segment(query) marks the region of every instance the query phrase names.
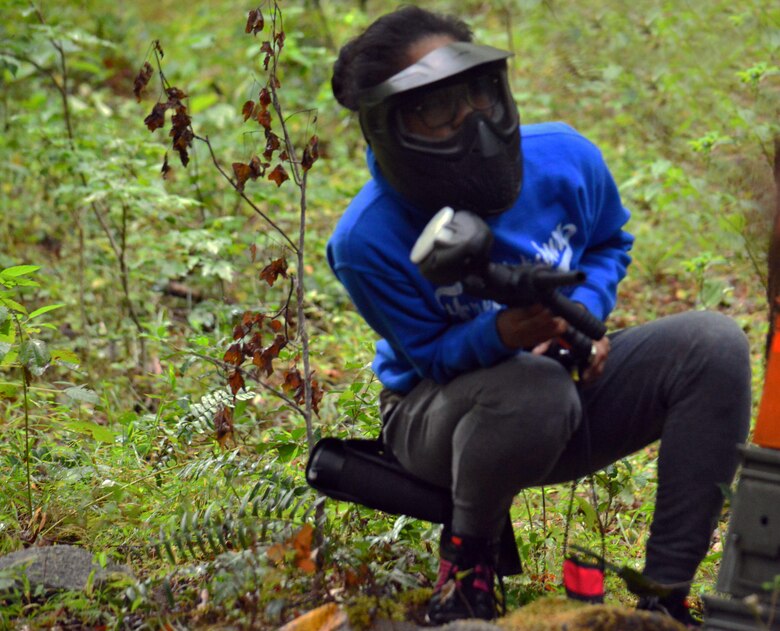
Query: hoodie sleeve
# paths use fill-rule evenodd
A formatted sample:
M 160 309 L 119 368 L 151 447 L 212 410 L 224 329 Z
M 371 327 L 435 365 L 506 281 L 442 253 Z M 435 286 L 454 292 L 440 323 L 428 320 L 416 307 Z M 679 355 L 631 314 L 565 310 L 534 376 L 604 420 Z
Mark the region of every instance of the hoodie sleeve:
M 596 316 L 605 321 L 615 305 L 618 284 L 624 277 L 631 259 L 628 253 L 632 246 L 634 237 L 622 229 L 631 215 L 622 204 L 617 187 L 598 149 L 592 145 L 591 158 L 583 168 L 584 190 L 579 200 L 580 209 L 585 224 L 589 227 L 588 240 L 577 267 L 586 274 L 587 278 L 583 284 L 576 287 L 570 294 L 571 299 L 584 305 Z
M 466 322 L 452 322 L 438 309 L 422 296 L 418 287 L 400 273 L 384 273 L 347 265 L 336 265 L 334 269 L 361 314 L 370 326 L 392 346 L 414 369 L 418 378 L 430 378 L 443 384 L 458 375 L 478 368 L 489 366 L 515 353 L 501 342 L 496 326 L 497 311 L 487 311 Z

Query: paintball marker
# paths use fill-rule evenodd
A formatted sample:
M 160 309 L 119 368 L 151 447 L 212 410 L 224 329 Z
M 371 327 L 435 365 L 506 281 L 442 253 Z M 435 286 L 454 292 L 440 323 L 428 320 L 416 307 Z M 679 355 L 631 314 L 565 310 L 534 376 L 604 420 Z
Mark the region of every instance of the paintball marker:
M 467 211 L 456 211 L 446 206 L 436 214 L 419 237 L 411 253 L 411 259 L 427 279 L 437 284 L 462 283 L 464 292 L 475 297 L 489 299 L 509 307 L 525 307 L 540 303 L 568 322 L 568 327 L 559 344 L 553 346 L 550 354 L 570 368 L 586 366 L 591 357 L 592 341 L 601 339 L 607 331 L 605 325 L 583 307 L 571 301 L 557 290 L 562 287 L 579 284 L 585 280 L 585 274 L 580 271 L 562 272 L 538 265 L 494 263 L 488 257 L 494 239 L 489 227 L 480 217 Z

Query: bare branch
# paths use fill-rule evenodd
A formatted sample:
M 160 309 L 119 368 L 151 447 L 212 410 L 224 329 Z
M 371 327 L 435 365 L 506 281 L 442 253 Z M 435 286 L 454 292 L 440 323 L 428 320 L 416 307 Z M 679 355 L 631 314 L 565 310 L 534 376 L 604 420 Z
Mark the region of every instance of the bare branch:
M 232 186 L 244 201 L 274 229 L 285 239 L 294 252 L 298 253 L 298 248 L 286 233 L 269 217 L 240 189 L 236 183 L 226 172 L 220 164 L 208 137 L 202 137 L 194 134 L 195 138 L 207 145 L 213 162 L 216 168 L 219 172 Z

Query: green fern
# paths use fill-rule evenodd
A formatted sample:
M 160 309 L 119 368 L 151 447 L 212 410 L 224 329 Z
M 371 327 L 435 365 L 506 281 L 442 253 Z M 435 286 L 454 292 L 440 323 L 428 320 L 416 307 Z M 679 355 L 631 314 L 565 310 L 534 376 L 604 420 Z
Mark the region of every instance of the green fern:
M 256 394 L 252 391 L 244 390 L 240 391 L 234 396 L 228 387 L 222 386 L 204 395 L 197 403 L 192 404 L 186 414 L 179 419 L 176 428 L 179 439 L 187 443 L 191 442 L 194 435 L 214 434 L 214 416 L 224 407 L 235 407 L 235 402 L 252 399 Z
M 233 496 L 226 502 L 214 502 L 204 510 L 192 511 L 186 510 L 179 516 L 171 518 L 166 525 L 160 527 L 157 538 L 151 543 L 161 558 L 167 558 L 173 565 L 185 560 L 208 559 L 231 550 L 248 550 L 271 542 L 275 535 L 283 531 L 292 524 L 301 524 L 310 520 L 316 508 L 325 499 L 318 496 L 309 486 L 300 484 L 295 478 L 280 471 L 276 463 L 271 463 L 262 470 L 260 480 L 240 498 Z

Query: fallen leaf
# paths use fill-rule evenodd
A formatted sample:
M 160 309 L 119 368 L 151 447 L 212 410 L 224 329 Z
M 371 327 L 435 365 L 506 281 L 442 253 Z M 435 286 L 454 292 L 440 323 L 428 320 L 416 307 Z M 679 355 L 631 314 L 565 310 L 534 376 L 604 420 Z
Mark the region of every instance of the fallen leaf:
M 348 615 L 335 603 L 327 603 L 291 621 L 279 629 L 279 631 L 334 631 L 348 624 Z

